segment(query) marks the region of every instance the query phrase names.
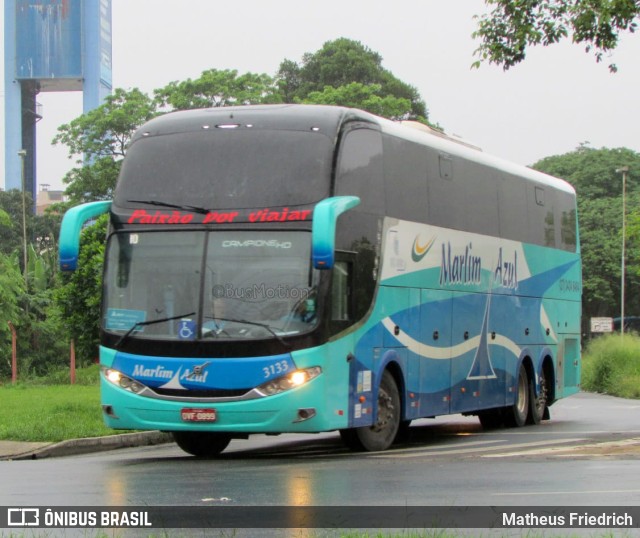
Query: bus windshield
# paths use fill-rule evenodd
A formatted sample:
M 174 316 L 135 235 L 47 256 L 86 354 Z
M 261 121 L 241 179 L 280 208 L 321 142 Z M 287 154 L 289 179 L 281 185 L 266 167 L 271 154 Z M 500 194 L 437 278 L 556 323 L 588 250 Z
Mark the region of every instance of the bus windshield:
M 111 235 L 106 256 L 106 293 L 102 323 L 105 331 L 128 337 L 177 340 L 220 339 L 224 340 L 278 338 L 310 331 L 316 324 L 316 288 L 317 272 L 312 270 L 310 260 L 310 233 L 299 231 L 254 232 L 244 231 L 161 231 L 157 232 L 124 232 Z
M 119 177 L 114 203 L 120 207 L 138 207 L 136 201 L 170 201 L 174 204 L 221 209 L 302 205 L 314 203 L 328 196 L 333 148 L 328 138 L 321 133 L 280 130 L 267 131 L 256 128 L 246 129 L 235 130 L 221 129 L 154 136 L 137 140 L 129 149 Z

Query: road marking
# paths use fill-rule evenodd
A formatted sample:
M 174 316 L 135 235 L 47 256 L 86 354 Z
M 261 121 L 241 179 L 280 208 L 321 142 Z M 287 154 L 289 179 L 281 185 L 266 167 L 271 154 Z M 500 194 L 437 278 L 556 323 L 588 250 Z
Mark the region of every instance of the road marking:
M 413 453 L 421 453 L 459 447 L 462 445 L 466 447 L 502 443 L 508 442 L 506 439 L 497 439 L 493 440 L 489 440 L 446 444 L 442 445 L 426 446 L 418 448 L 408 449 L 398 448 L 385 451 L 385 454 L 404 454 L 409 455 Z
M 460 454 L 475 453 L 490 450 L 498 450 L 529 447 L 534 448 L 538 447 L 542 445 L 547 446 L 553 444 L 566 444 L 586 441 L 582 438 L 571 438 L 573 439 L 551 440 L 539 441 L 527 443 L 520 443 L 509 445 L 501 444 L 497 446 L 485 446 L 469 448 L 463 448 L 441 451 L 442 447 L 438 447 L 428 448 L 410 453 L 407 453 L 400 450 L 393 453 L 386 452 L 378 455 L 373 455 L 370 457 L 385 458 L 406 458 L 430 456 L 446 456 L 456 454 Z M 457 444 L 448 446 L 456 447 L 461 445 Z M 504 440 L 498 440 L 497 442 L 504 442 Z
M 481 457 L 491 458 L 510 457 L 522 455 L 530 455 L 551 454 L 559 452 L 563 452 L 569 450 L 573 451 L 610 448 L 608 449 L 623 448 L 629 446 L 640 446 L 640 439 L 636 438 L 622 440 L 598 443 L 592 443 L 567 447 L 551 447 L 534 450 L 510 452 L 499 454 L 489 454 Z M 592 452 L 588 454 L 572 454 L 572 456 L 590 456 L 594 455 Z
M 490 496 L 520 496 L 543 495 L 574 495 L 579 494 L 588 495 L 609 494 L 632 493 L 640 493 L 640 489 L 631 489 L 629 490 L 590 490 L 554 491 L 547 491 L 535 492 L 531 491 L 521 492 L 509 492 L 491 493 Z

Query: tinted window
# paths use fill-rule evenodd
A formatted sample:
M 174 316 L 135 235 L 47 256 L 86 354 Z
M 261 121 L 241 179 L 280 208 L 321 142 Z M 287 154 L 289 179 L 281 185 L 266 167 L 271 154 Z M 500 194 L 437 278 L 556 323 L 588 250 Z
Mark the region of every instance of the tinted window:
M 560 234 L 559 247 L 565 250 L 572 251 L 576 251 L 577 241 L 577 217 L 575 203 L 575 199 L 570 194 L 558 192 L 557 195 L 557 203 L 556 210 L 559 214 L 556 221 L 560 229 Z
M 467 161 L 461 161 L 459 164 L 461 180 L 464 184 L 468 210 L 467 219 L 467 225 L 470 232 L 495 236 L 499 235 L 498 185 L 498 179 L 495 172 L 490 168 Z
M 380 133 L 369 129 L 357 129 L 346 134 L 341 145 L 336 183 L 336 195 L 354 195 L 360 197 L 361 201 L 360 205 L 356 207 L 356 211 L 378 214 L 384 214 L 384 181 L 382 163 L 382 143 Z
M 530 185 L 528 188 L 527 197 L 529 221 L 529 242 L 543 246 L 556 247 L 556 240 L 555 231 L 556 227 L 554 211 L 555 199 L 554 193 L 551 189 Z
M 530 235 L 527 208 L 526 183 L 518 177 L 512 176 L 503 176 L 500 181 L 499 196 L 499 210 L 500 236 L 504 238 L 519 241 L 528 241 Z
M 115 204 L 122 207 L 134 207 L 127 200 L 155 201 L 212 208 L 238 208 L 280 206 L 315 203 L 328 195 L 332 157 L 332 145 L 325 135 L 314 132 L 241 129 L 214 129 L 209 131 L 181 133 L 139 139 L 130 148 L 124 162 L 116 190 Z
M 439 226 L 462 230 L 468 229 L 468 218 L 466 186 L 467 182 L 461 167 L 462 161 L 458 158 L 429 149 L 428 177 L 429 223 Z
M 389 136 L 384 137 L 384 166 L 386 183 L 385 188 L 387 203 L 387 215 L 405 220 L 420 222 L 426 222 L 427 216 L 427 149 L 423 146 L 404 140 Z

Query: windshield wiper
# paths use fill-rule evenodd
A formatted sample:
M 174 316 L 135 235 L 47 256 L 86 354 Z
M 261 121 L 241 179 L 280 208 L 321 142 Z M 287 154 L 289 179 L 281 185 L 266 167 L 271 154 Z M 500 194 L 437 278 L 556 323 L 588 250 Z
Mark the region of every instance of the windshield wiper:
M 240 323 L 249 325 L 256 326 L 263 328 L 271 334 L 281 343 L 286 347 L 291 347 L 291 345 L 282 338 L 274 329 L 274 328 L 266 324 L 261 323 L 242 319 L 204 316 L 204 319 L 216 320 L 221 321 L 236 323 Z
M 162 201 L 154 200 L 127 200 L 127 202 L 134 203 L 140 203 L 157 206 L 194 212 L 196 213 L 207 214 L 211 211 L 210 210 L 202 207 L 196 206 L 177 204 Z
M 137 330 L 141 327 L 180 319 L 195 315 L 195 312 L 191 312 L 189 313 L 165 318 L 161 318 L 153 320 L 140 322 L 136 322 L 128 331 L 121 336 L 114 346 L 115 349 L 119 348 L 120 344 L 130 336 L 133 332 Z

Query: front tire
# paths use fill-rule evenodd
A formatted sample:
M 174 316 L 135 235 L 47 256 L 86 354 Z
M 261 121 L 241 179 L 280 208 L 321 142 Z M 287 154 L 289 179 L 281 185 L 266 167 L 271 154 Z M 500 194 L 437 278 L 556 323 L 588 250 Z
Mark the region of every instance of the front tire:
M 520 365 L 519 373 L 517 378 L 516 393 L 514 404 L 506 408 L 505 413 L 505 424 L 510 427 L 521 427 L 525 425 L 527 421 L 529 413 L 530 401 L 530 395 L 531 393 L 529 379 L 527 372 L 524 365 Z
M 231 436 L 227 434 L 212 432 L 191 432 L 177 431 L 172 433 L 174 439 L 177 445 L 184 451 L 196 457 L 214 457 L 219 455 L 229 444 L 231 440 Z
M 400 397 L 396 382 L 389 371 L 385 370 L 382 376 L 378 392 L 376 422 L 371 426 L 342 430 L 340 432 L 343 441 L 348 448 L 357 451 L 383 451 L 390 447 L 396 438 L 400 426 L 401 416 L 401 404 Z

